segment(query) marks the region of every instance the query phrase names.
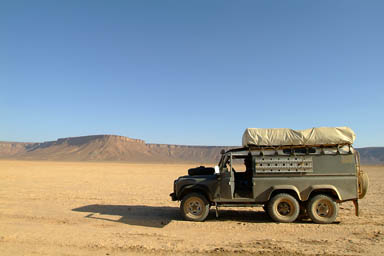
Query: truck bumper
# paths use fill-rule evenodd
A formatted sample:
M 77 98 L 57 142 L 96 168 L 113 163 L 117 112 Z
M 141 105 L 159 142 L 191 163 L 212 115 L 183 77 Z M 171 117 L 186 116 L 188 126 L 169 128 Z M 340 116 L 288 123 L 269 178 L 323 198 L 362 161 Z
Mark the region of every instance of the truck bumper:
M 175 193 L 171 193 L 170 196 L 172 200 L 173 201 L 177 201 L 178 200 Z

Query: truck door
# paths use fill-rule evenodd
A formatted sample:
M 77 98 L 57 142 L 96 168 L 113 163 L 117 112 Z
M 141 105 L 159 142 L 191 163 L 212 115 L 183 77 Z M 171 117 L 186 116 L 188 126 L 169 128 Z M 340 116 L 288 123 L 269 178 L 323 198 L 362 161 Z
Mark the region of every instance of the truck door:
M 230 153 L 227 163 L 226 162 L 226 167 L 222 169 L 220 176 L 221 176 L 220 183 L 220 200 L 233 199 L 235 184 L 234 173 L 232 169 L 232 154 Z

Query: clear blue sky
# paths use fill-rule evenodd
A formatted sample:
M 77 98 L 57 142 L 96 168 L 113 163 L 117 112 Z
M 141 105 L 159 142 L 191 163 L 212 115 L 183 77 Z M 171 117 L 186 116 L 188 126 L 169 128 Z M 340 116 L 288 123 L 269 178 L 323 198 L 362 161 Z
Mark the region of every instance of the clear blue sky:
M 189 144 L 194 145 L 240 145 L 242 133 L 247 126 L 264 128 L 283 127 L 302 129 L 318 126 L 350 126 L 357 134 L 356 146 L 384 146 L 384 1 L 269 1 L 226 1 L 222 0 L 180 1 L 116 1 L 75 0 L 69 1 L 10 0 L 0 2 L 0 141 L 46 141 L 64 137 L 97 134 L 114 134 L 143 139 L 149 143 Z

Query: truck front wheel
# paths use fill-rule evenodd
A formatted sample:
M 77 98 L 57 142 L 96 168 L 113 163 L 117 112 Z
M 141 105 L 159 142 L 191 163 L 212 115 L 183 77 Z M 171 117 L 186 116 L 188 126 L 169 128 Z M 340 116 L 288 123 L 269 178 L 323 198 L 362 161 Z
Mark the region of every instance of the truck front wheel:
M 298 216 L 300 211 L 300 207 L 298 201 L 292 196 L 288 194 L 284 193 L 281 193 L 276 195 L 269 201 L 267 210 L 269 215 L 274 221 L 279 222 L 288 223 L 292 222 L 296 220 Z
M 338 214 L 338 206 L 337 204 L 332 198 L 328 196 L 323 194 L 319 194 L 310 199 L 307 206 L 307 212 L 309 216 L 315 223 L 322 224 L 328 224 L 334 222 Z
M 186 220 L 193 221 L 200 221 L 198 222 L 204 221 L 207 217 L 209 213 L 209 204 L 205 197 L 201 194 L 197 193 L 190 193 L 183 197 L 180 207 L 182 217 Z

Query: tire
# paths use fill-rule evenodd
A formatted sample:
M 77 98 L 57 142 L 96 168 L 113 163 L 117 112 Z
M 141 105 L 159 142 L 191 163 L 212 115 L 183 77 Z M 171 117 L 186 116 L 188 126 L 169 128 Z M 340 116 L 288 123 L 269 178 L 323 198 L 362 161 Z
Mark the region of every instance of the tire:
M 336 218 L 338 214 L 338 205 L 335 201 L 335 200 L 330 197 L 326 195 L 321 194 L 315 196 L 309 200 L 307 207 L 307 212 L 309 216 L 313 221 L 314 222 L 320 224 L 329 224 L 335 221 Z
M 368 176 L 365 172 L 361 171 L 360 170 L 358 177 L 358 198 L 360 199 L 364 198 L 367 192 L 369 185 L 369 181 Z
M 184 219 L 190 221 L 195 221 L 200 222 L 204 221 L 207 217 L 209 213 L 209 208 L 210 206 L 206 198 L 202 194 L 196 193 L 190 193 L 183 197 L 183 198 L 180 205 L 181 214 Z
M 276 195 L 269 201 L 268 206 L 268 213 L 271 218 L 275 221 L 278 222 L 287 223 L 294 222 L 297 218 L 299 214 L 300 210 L 300 207 L 298 201 L 292 196 L 288 194 L 284 193 L 281 193 Z

